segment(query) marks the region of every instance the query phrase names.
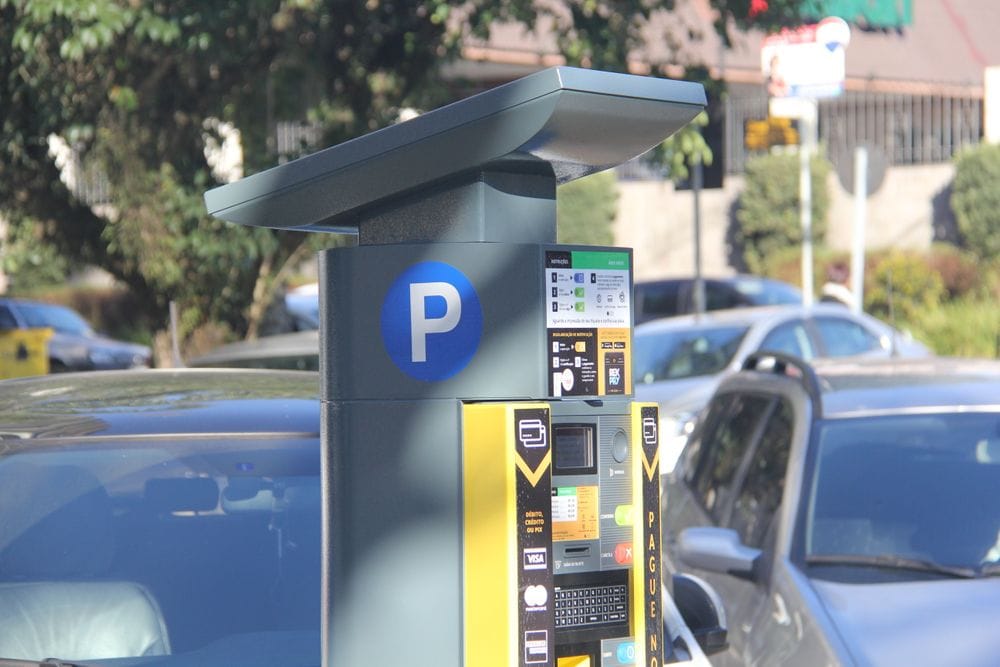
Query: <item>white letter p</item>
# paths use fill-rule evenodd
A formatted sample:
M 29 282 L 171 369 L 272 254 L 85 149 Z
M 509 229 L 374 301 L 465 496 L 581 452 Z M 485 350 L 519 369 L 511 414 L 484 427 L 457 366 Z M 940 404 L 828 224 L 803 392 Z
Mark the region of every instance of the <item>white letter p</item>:
M 459 292 L 453 285 L 444 282 L 410 283 L 411 362 L 426 362 L 426 334 L 449 332 L 456 327 L 461 317 L 461 298 Z M 445 311 L 443 317 L 427 319 L 426 311 L 426 298 L 432 296 L 442 297 L 445 302 Z

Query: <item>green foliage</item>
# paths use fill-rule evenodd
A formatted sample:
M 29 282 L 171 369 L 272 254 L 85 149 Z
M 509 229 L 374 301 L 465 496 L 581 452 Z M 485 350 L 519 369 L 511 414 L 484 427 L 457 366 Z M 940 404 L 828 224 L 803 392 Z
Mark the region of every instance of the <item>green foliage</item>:
M 709 123 L 707 112 L 702 112 L 676 133 L 665 140 L 653 150 L 650 159 L 665 166 L 674 182 L 686 181 L 690 176 L 690 167 L 698 163 L 708 166 L 713 163 L 713 155 L 711 150 L 700 131 Z
M 800 218 L 799 157 L 793 154 L 773 154 L 754 158 L 747 163 L 744 188 L 739 197 L 737 219 L 739 224 L 735 237 L 749 271 L 756 273 L 764 272 L 768 257 L 803 242 Z M 827 184 L 830 167 L 828 161 L 815 156 L 811 162 L 812 232 L 814 245 L 821 246 L 825 235 L 830 198 Z
M 560 186 L 557 190 L 557 236 L 560 243 L 594 245 L 611 245 L 614 240 L 612 225 L 616 214 L 618 197 L 614 172 L 604 171 Z
M 42 234 L 37 221 L 22 218 L 8 221 L 7 226 L 6 238 L 0 248 L 0 266 L 5 274 L 12 277 L 10 291 L 16 293 L 24 293 L 42 287 L 62 283 L 74 267 L 70 259 L 58 252 L 57 248 L 42 241 Z
M 928 257 L 928 262 L 930 270 L 939 275 L 948 299 L 956 299 L 968 296 L 981 296 L 987 294 L 988 285 L 982 281 L 983 273 L 981 264 L 973 254 L 964 251 L 950 244 L 938 243 L 933 246 Z
M 1000 181 L 1000 145 L 982 145 L 961 151 L 955 161 L 956 168 L 951 203 L 965 247 L 982 259 L 1000 258 L 1000 190 L 997 186 Z
M 910 323 L 916 321 L 922 313 L 936 309 L 941 303 L 945 290 L 941 276 L 929 269 L 927 261 L 919 254 L 900 251 L 892 251 L 877 263 L 870 275 L 866 272 L 864 304 L 865 310 L 878 317 Z
M 628 69 L 628 56 L 646 39 L 669 40 L 667 35 L 648 35 L 650 13 L 673 10 L 674 0 L 654 4 L 643 0 L 575 0 L 559 6 L 530 0 L 424 0 L 416 2 L 317 0 L 175 0 L 0 0 L 0 214 L 31 222 L 17 232 L 47 245 L 47 257 L 100 265 L 130 289 L 148 320 L 165 324 L 168 301 L 180 303 L 182 328 L 191 333 L 212 319 L 240 334 L 253 331 L 267 301 L 294 264 L 319 246 L 344 240 L 231 226 L 210 220 L 199 197 L 217 182 L 204 152 L 207 137 L 217 134 L 220 120 L 239 130 L 245 173 L 253 173 L 278 163 L 273 137 L 275 122 L 309 119 L 321 123 L 326 146 L 390 124 L 405 107 L 429 109 L 450 101 L 457 92 L 443 85 L 438 68 L 458 52 L 464 36 L 487 34 L 494 21 L 518 21 L 531 26 L 543 18 L 551 21 L 557 42 L 568 63 L 616 71 Z M 49 137 L 60 136 L 82 155 L 87 168 L 99 167 L 109 178 L 111 199 L 98 209 L 76 199 L 60 181 L 60 171 L 49 152 Z M 720 17 L 719 30 L 750 21 L 743 0 L 710 0 Z M 767 13 L 752 20 L 762 29 L 785 23 L 788 0 L 773 0 Z M 56 262 L 18 263 L 18 273 L 36 269 L 55 270 Z
M 962 299 L 943 303 L 940 307 L 922 311 L 909 324 L 915 337 L 929 345 L 938 355 L 987 358 L 1000 357 L 1000 303 L 993 299 L 967 297 Z

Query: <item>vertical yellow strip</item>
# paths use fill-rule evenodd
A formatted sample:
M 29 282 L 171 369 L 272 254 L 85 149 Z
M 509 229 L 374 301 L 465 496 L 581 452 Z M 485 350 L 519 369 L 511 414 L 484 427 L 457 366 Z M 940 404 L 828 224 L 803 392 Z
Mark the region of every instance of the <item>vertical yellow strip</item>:
M 635 643 L 635 665 L 645 665 L 647 600 L 646 587 L 645 531 L 646 517 L 643 490 L 644 471 L 643 467 L 642 424 L 640 404 L 633 401 L 631 416 L 631 453 L 632 505 L 634 509 L 633 538 L 633 564 L 630 577 L 632 606 L 631 615 L 633 622 L 632 633 Z
M 514 449 L 511 406 L 507 404 L 463 404 L 463 570 L 464 662 L 465 666 L 510 667 L 516 664 L 517 650 L 516 509 Z
M 636 651 L 636 664 L 648 667 L 660 667 L 663 659 L 663 613 L 661 607 L 661 525 L 660 509 L 658 412 L 656 403 L 632 403 L 633 498 L 639 519 L 634 526 L 634 552 L 636 559 L 632 580 L 636 594 L 634 600 Z

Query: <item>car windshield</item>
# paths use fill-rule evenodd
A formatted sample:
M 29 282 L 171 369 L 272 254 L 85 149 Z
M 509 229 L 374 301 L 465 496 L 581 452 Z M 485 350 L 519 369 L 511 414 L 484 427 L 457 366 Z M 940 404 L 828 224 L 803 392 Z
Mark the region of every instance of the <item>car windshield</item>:
M 666 331 L 638 332 L 634 341 L 634 376 L 637 383 L 642 384 L 716 374 L 724 370 L 733 358 L 749 327 L 742 325 L 679 329 Z
M 50 328 L 60 333 L 84 336 L 92 336 L 93 332 L 88 323 L 71 309 L 61 306 L 45 304 L 20 303 L 17 307 L 19 311 L 23 316 L 28 326 L 32 328 Z
M 957 413 L 949 414 L 916 414 L 827 421 L 821 425 L 816 443 L 815 463 L 804 523 L 804 557 L 813 575 L 830 578 L 884 576 L 886 570 L 894 570 L 893 576 L 971 576 L 995 574 L 1000 560 L 1000 503 L 996 502 L 1000 483 L 1000 416 L 995 413 Z
M 35 442 L 21 448 L 18 440 L 4 441 L 0 461 L 0 658 L 40 660 L 51 657 L 94 665 L 120 665 L 114 658 L 131 657 L 127 665 L 164 664 L 310 665 L 320 663 L 320 451 L 316 435 L 279 434 L 271 436 L 157 437 Z
M 757 305 L 801 304 L 802 300 L 801 294 L 796 288 L 778 281 L 770 281 L 748 278 L 736 278 L 731 282 L 735 290 L 747 296 L 751 302 Z

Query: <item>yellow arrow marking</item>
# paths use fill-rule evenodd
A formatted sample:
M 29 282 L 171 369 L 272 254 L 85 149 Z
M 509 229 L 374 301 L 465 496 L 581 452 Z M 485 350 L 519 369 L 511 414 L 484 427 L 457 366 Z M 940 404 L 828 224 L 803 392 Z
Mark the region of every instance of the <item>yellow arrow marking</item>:
M 542 476 L 551 463 L 551 449 L 545 455 L 535 470 L 533 470 L 527 465 L 519 454 L 515 453 L 515 462 L 517 467 L 533 487 L 537 485 Z
M 659 451 L 659 447 L 657 447 L 652 463 L 648 463 L 645 451 L 642 451 L 642 460 L 643 466 L 647 475 L 648 479 L 652 481 L 654 478 L 654 474 L 658 467 Z

